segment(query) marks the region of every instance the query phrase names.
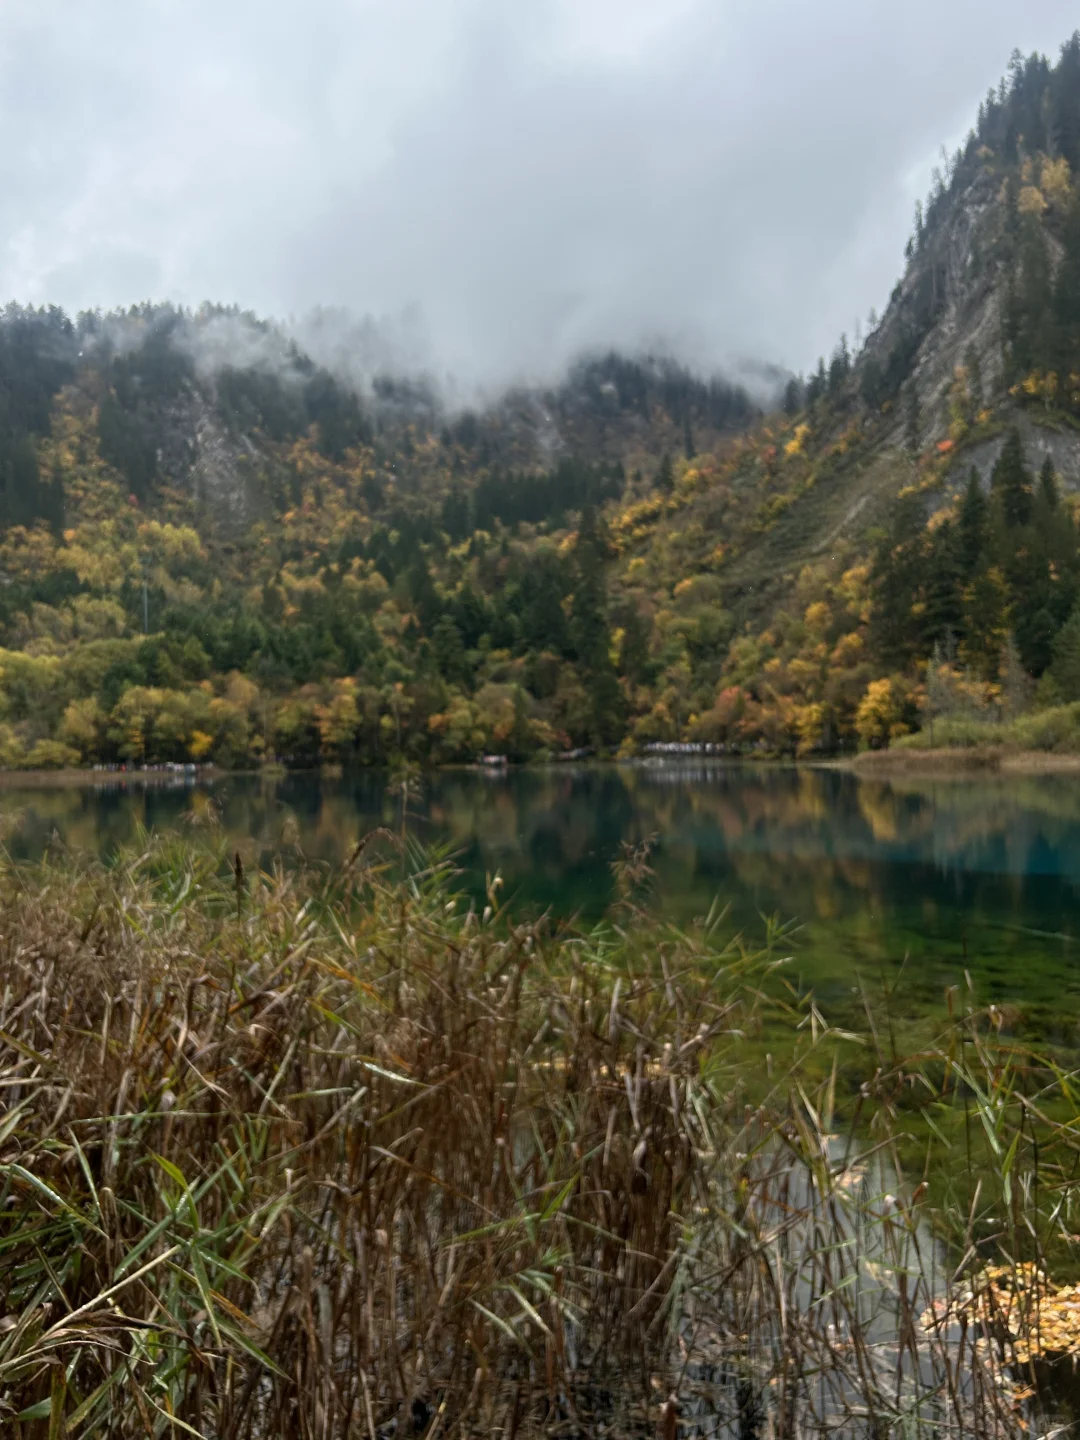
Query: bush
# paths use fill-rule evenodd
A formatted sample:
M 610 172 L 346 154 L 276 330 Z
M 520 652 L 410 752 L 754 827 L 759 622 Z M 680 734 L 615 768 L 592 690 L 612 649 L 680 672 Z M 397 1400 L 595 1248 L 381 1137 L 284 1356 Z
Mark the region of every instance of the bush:
M 25 764 L 29 769 L 61 769 L 79 765 L 81 756 L 78 751 L 60 741 L 45 739 L 38 741 L 27 754 Z
M 1080 753 L 1080 701 L 1025 714 L 1006 722 L 968 717 L 942 717 L 915 734 L 899 738 L 895 743 L 899 748 L 914 749 L 986 746 L 1065 753 Z

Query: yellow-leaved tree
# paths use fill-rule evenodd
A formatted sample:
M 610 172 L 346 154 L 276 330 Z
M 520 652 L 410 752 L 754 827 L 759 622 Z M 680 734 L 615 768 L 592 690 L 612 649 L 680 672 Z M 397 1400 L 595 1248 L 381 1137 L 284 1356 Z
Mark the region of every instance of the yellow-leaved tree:
M 356 694 L 356 681 L 350 677 L 333 682 L 329 700 L 316 709 L 321 751 L 330 758 L 340 760 L 348 753 L 354 742 L 360 723 L 360 716 Z
M 885 746 L 900 725 L 900 704 L 896 688 L 890 678 L 881 678 L 870 682 L 856 712 L 855 723 L 857 733 L 862 745 L 875 748 Z

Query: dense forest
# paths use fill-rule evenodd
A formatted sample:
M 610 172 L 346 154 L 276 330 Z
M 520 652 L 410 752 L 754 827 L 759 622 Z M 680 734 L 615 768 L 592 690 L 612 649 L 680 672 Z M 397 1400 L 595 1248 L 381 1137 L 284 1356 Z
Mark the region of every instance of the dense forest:
M 775 398 L 650 355 L 584 357 L 560 383 L 449 411 L 425 380 L 387 376 L 361 388 L 319 364 L 280 328 L 231 309 L 146 306 L 108 316 L 10 307 L 0 315 L 0 765 L 312 762 L 455 762 L 491 753 L 517 760 L 581 749 L 628 753 L 673 740 L 778 755 L 871 746 L 957 716 L 995 722 L 1080 702 L 1080 92 L 1080 35 L 1057 60 L 1015 57 L 1006 80 L 986 97 L 967 145 L 943 165 L 913 227 L 904 278 L 863 339 L 841 341 L 808 378 L 776 376 Z

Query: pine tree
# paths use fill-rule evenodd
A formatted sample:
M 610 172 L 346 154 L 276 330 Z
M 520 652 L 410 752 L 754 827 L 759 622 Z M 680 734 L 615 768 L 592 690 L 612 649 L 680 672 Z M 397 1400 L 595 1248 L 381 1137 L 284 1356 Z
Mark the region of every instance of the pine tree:
M 1023 447 L 1018 429 L 1014 426 L 1008 434 L 1002 451 L 992 473 L 991 483 L 992 490 L 1000 503 L 1002 518 L 1008 530 L 1026 525 L 1031 518 L 1032 508 L 1031 477 L 1025 465 Z
M 944 653 L 941 641 L 936 641 L 927 668 L 923 713 L 928 720 L 931 747 L 934 743 L 934 721 L 947 713 L 951 694 L 950 673 L 946 666 Z
M 1005 578 L 999 567 L 992 566 L 980 570 L 965 589 L 963 598 L 964 604 L 962 658 L 983 680 L 992 681 L 998 679 L 1002 650 L 1010 627 L 1009 592 Z
M 460 630 L 450 614 L 443 614 L 435 625 L 431 639 L 432 660 L 438 673 L 450 684 L 464 686 L 468 679 L 468 668 L 465 649 Z
M 1057 510 L 1059 501 L 1056 474 L 1051 456 L 1047 454 L 1040 470 L 1039 481 L 1038 498 L 1043 509 L 1051 514 Z
M 1001 664 L 1001 708 L 1003 718 L 1010 720 L 1026 712 L 1030 706 L 1034 692 L 1034 685 L 1022 662 L 1021 655 L 1014 635 L 1011 631 L 1006 638 Z
M 840 342 L 834 351 L 830 363 L 828 375 L 828 392 L 831 399 L 839 393 L 848 377 L 851 367 L 851 358 L 846 334 L 841 336 Z
M 524 637 L 532 650 L 560 655 L 566 654 L 570 648 L 566 617 L 563 608 L 564 583 L 560 565 L 556 557 L 542 556 L 526 573 L 522 586 L 522 629 Z
M 972 408 L 976 412 L 981 408 L 983 401 L 983 384 L 981 363 L 977 349 L 973 344 L 966 347 L 964 364 L 967 374 L 967 386 Z
M 1053 365 L 1063 381 L 1080 367 L 1080 194 L 1069 209 L 1063 239 L 1063 253 L 1054 278 L 1052 359 Z
M 675 476 L 674 467 L 670 455 L 665 453 L 662 457 L 655 479 L 656 488 L 665 493 L 670 493 L 674 490 L 675 482 Z
M 973 576 L 978 567 L 987 543 L 987 524 L 989 505 L 983 493 L 977 468 L 972 467 L 958 517 L 959 546 L 962 570 L 966 578 Z
M 606 537 L 594 509 L 588 506 L 582 515 L 574 551 L 574 591 L 571 603 L 570 636 L 581 677 L 589 698 L 589 740 L 594 745 L 605 746 L 615 743 L 620 736 L 623 720 L 623 696 L 611 658 L 611 636 L 607 610 L 606 580 L 604 566 L 607 553 Z
M 637 607 L 631 607 L 624 617 L 622 625 L 623 635 L 620 648 L 619 661 L 621 673 L 634 685 L 645 683 L 649 676 L 650 662 L 647 627 Z
M 456 544 L 467 538 L 471 528 L 469 499 L 462 485 L 456 480 L 442 503 L 441 524 L 451 541 Z
M 1080 606 L 1071 614 L 1054 641 L 1051 673 L 1063 701 L 1070 702 L 1080 700 Z
M 1022 379 L 1034 370 L 1049 368 L 1051 361 L 1050 347 L 1053 306 L 1053 289 L 1051 263 L 1045 235 L 1039 218 L 1030 215 L 1024 217 L 1020 231 L 1018 277 L 1013 281 L 1007 301 L 1006 334 L 1008 366 L 1014 379 Z
M 952 523 L 944 523 L 930 537 L 929 549 L 925 561 L 925 578 L 923 586 L 923 606 L 920 625 L 922 640 L 920 652 L 931 637 L 936 638 L 958 627 L 962 619 L 961 594 L 967 575 L 964 568 L 961 538 L 957 526 Z
M 920 403 L 917 388 L 913 379 L 907 385 L 904 398 L 904 413 L 905 445 L 912 455 L 918 454 L 921 436 L 921 422 Z
M 808 406 L 812 407 L 825 397 L 828 383 L 828 377 L 824 357 L 819 357 L 817 369 L 808 381 L 806 397 Z
M 874 649 L 887 663 L 901 665 L 907 662 L 917 650 L 918 635 L 914 633 L 913 612 L 918 601 L 925 574 L 925 520 L 920 497 L 912 492 L 899 498 L 893 507 L 888 528 L 878 546 L 874 562 L 872 580 L 874 599 L 871 621 L 871 636 Z

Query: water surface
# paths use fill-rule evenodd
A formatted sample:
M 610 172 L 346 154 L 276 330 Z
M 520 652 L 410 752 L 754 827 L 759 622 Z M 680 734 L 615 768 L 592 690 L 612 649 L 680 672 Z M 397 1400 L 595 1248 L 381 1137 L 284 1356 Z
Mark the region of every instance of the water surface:
M 482 895 L 485 874 L 500 873 L 513 906 L 591 919 L 601 917 L 613 898 L 612 864 L 622 845 L 654 837 L 654 904 L 672 918 L 688 923 L 718 900 L 729 909 L 727 924 L 757 943 L 771 915 L 799 926 L 788 941 L 794 982 L 813 988 L 834 1011 L 859 1009 L 863 990 L 876 996 L 889 987 L 912 1011 L 942 1004 L 946 987 L 971 981 L 980 1000 L 1021 1005 L 1033 1024 L 1064 1039 L 1080 1009 L 1080 776 L 864 779 L 838 770 L 672 763 L 642 767 L 582 766 L 489 773 L 461 769 L 425 776 L 408 804 L 408 827 L 417 838 L 451 845 L 471 890 Z M 400 823 L 400 803 L 384 773 L 364 772 L 333 780 L 314 774 L 227 777 L 208 785 L 145 786 L 129 780 L 105 787 L 0 791 L 0 818 L 8 851 L 20 859 L 38 855 L 53 836 L 76 850 L 104 852 L 135 837 L 138 827 L 179 828 L 212 811 L 249 858 L 265 860 L 296 841 L 310 855 L 337 861 L 373 825 Z

